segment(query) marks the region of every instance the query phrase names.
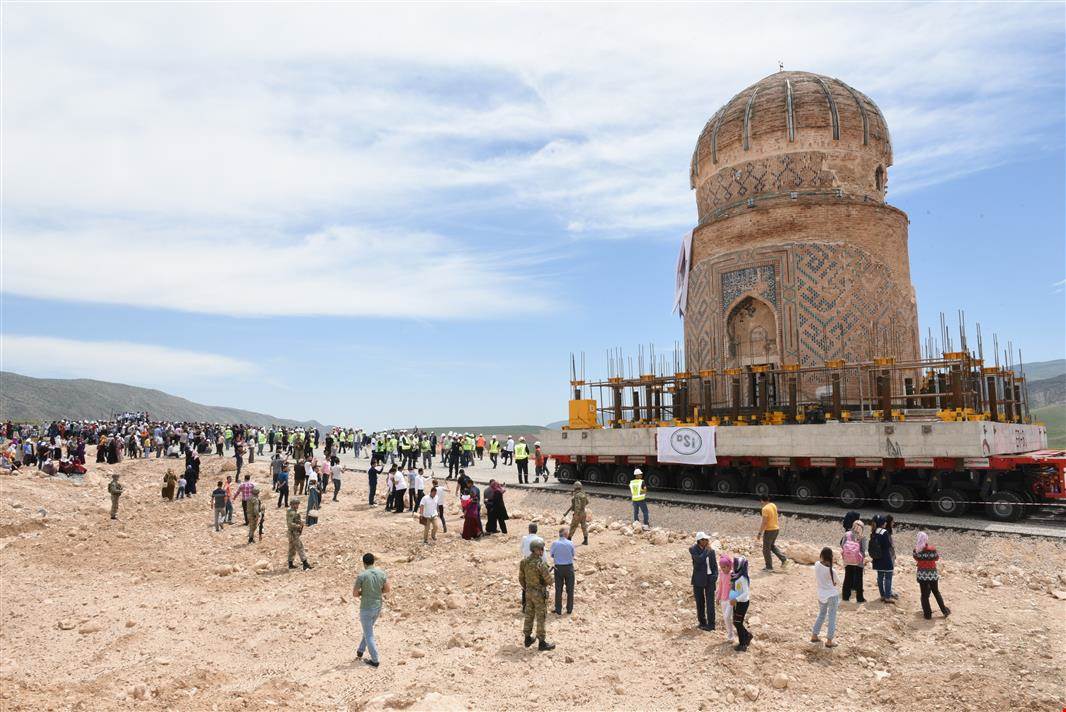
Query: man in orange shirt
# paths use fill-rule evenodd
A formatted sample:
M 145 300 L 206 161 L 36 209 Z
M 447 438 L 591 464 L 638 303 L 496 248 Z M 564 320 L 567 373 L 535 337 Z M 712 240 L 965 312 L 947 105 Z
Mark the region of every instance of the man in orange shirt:
M 785 556 L 778 548 L 775 543 L 779 533 L 779 517 L 776 505 L 771 502 L 768 495 L 763 495 L 759 497 L 762 504 L 761 516 L 762 519 L 759 532 L 756 536 L 756 540 L 762 539 L 762 545 L 765 565 L 764 570 L 773 571 L 772 555 L 776 555 L 780 560 L 783 568 L 787 560 Z
M 483 460 L 484 453 L 486 441 L 483 434 L 479 434 L 476 439 L 476 453 L 479 461 Z

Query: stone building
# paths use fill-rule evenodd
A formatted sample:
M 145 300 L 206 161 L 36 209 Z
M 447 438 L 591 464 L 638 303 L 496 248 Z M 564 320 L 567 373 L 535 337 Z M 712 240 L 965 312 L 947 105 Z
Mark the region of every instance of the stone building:
M 864 361 L 888 355 L 902 361 L 919 358 L 916 300 L 908 271 L 908 216 L 885 202 L 892 151 L 887 122 L 874 102 L 840 80 L 806 72 L 782 71 L 767 77 L 739 93 L 713 115 L 700 135 L 691 162 L 691 186 L 696 192 L 699 221 L 694 229 L 684 329 L 687 370 L 694 371 L 765 364 L 819 366 L 829 360 Z M 816 384 L 809 383 L 802 388 L 808 397 Z

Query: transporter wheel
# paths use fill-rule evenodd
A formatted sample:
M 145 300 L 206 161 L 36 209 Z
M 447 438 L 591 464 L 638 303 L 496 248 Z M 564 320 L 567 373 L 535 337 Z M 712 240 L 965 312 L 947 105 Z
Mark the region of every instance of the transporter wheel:
M 659 490 L 669 488 L 669 476 L 662 470 L 657 468 L 655 469 L 651 469 L 644 475 L 649 488 Z
M 753 478 L 751 489 L 755 496 L 760 497 L 764 496 L 768 497 L 777 493 L 778 487 L 777 481 L 773 478 L 764 476 Z
M 854 508 L 862 505 L 867 497 L 866 489 L 861 483 L 846 481 L 839 484 L 834 493 L 839 505 L 846 508 Z
M 739 495 L 740 485 L 739 477 L 734 473 L 726 472 L 716 475 L 711 482 L 711 489 L 716 495 L 724 497 L 733 497 Z
M 903 485 L 891 485 L 885 489 L 882 495 L 882 501 L 885 507 L 889 512 L 896 513 L 905 513 L 910 511 L 914 508 L 916 495 L 913 488 Z
M 938 493 L 934 494 L 932 498 L 931 508 L 934 513 L 944 516 L 953 517 L 960 516 L 968 510 L 967 496 L 959 490 L 952 488 L 945 488 Z
M 800 503 L 811 504 L 816 503 L 819 489 L 816 481 L 809 479 L 800 479 L 794 487 L 792 494 L 795 500 Z
M 696 475 L 690 472 L 682 473 L 678 478 L 678 489 L 684 492 L 695 492 L 698 488 L 698 479 Z
M 558 481 L 562 483 L 573 483 L 577 478 L 577 469 L 573 464 L 565 463 L 560 465 L 556 468 L 555 475 Z
M 632 479 L 632 471 L 622 468 L 620 468 L 615 471 L 612 481 L 616 484 L 622 486 L 628 486 L 629 481 Z
M 596 483 L 601 483 L 605 481 L 606 474 L 601 466 L 595 465 L 586 467 L 583 476 L 586 481 Z
M 1024 513 L 1023 498 L 1013 491 L 1001 491 L 991 494 L 985 506 L 987 516 L 993 520 L 1003 522 L 1015 522 L 1022 518 Z

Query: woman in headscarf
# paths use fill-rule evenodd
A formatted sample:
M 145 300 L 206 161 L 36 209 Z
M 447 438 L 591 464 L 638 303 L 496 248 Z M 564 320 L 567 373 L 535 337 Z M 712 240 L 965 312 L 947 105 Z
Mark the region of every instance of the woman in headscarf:
M 937 568 L 937 563 L 939 555 L 935 547 L 929 543 L 929 536 L 924 531 L 918 533 L 913 554 L 917 567 L 916 574 L 921 594 L 921 604 L 925 619 L 931 619 L 932 613 L 929 599 L 930 593 L 934 596 L 944 617 L 950 616 L 950 610 L 945 604 L 939 591 L 938 584 L 939 578 Z
M 733 569 L 730 576 L 731 588 L 729 599 L 733 606 L 733 622 L 736 630 L 738 643 L 734 648 L 737 652 L 746 652 L 750 643 L 754 636 L 745 628 L 744 622 L 750 601 L 750 579 L 748 571 L 748 560 L 738 555 L 733 562 Z
M 484 498 L 487 514 L 487 524 L 484 532 L 491 534 L 498 531 L 507 534 L 506 521 L 508 516 L 504 500 L 505 489 L 501 483 L 493 478 L 490 482 Z
M 468 490 L 464 490 L 460 498 L 460 507 L 463 513 L 463 523 L 462 538 L 468 540 L 478 538 L 481 534 L 481 523 L 479 513 L 479 509 L 477 501 L 472 498 Z
M 176 492 L 178 478 L 172 470 L 173 469 L 168 468 L 164 477 L 164 485 L 162 489 L 162 495 L 164 499 L 174 500 Z
M 892 516 L 876 515 L 874 519 L 875 529 L 869 540 L 869 551 L 872 561 L 872 566 L 877 574 L 877 585 L 882 602 L 889 603 L 895 603 L 897 596 L 892 590 L 892 582 L 896 555 L 892 536 L 893 520 Z
M 865 602 L 863 587 L 863 572 L 865 563 L 866 547 L 866 540 L 863 535 L 864 526 L 861 520 L 856 520 L 852 525 L 851 530 L 844 534 L 841 543 L 842 559 L 845 565 L 845 569 L 842 593 L 842 601 L 848 601 L 853 591 L 856 595 L 856 601 L 861 604 Z
M 715 598 L 720 605 L 722 620 L 727 633 L 727 642 L 732 643 L 735 639 L 735 629 L 730 624 L 732 613 L 732 603 L 729 596 L 732 586 L 731 575 L 733 567 L 733 559 L 727 554 L 722 554 L 718 559 L 719 569 Z

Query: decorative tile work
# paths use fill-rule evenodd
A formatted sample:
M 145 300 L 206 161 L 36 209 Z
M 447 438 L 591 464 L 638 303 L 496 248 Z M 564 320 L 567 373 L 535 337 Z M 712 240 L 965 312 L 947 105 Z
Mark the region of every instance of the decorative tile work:
M 741 297 L 746 294 L 752 294 L 768 302 L 776 308 L 778 304 L 777 297 L 777 282 L 774 267 L 770 265 L 761 265 L 723 273 L 720 278 L 721 286 L 719 290 L 722 314 Z
M 795 191 L 827 188 L 834 186 L 833 173 L 824 167 L 825 153 L 809 151 L 783 154 L 734 166 L 720 171 L 698 189 L 697 200 L 700 214 L 704 215 L 715 208 L 765 194 L 777 194 Z

